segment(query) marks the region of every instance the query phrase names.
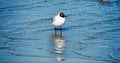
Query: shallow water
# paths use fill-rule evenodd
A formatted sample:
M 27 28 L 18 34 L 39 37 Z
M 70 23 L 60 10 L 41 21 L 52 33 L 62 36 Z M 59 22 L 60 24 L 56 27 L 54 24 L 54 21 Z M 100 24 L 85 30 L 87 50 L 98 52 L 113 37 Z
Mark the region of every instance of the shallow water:
M 17 0 L 0 0 L 0 63 L 22 63 L 26 62 L 33 63 L 59 63 L 57 62 L 66 63 L 120 63 L 120 1 L 118 0 L 111 0 L 104 2 L 103 2 L 99 0 L 59 0 L 61 1 L 55 0 L 46 1 L 42 0 L 21 0 L 23 1 Z M 61 30 L 57 30 L 55 31 L 53 26 L 51 25 L 52 17 L 61 11 L 65 13 L 67 16 L 65 26 L 64 25 L 62 32 Z

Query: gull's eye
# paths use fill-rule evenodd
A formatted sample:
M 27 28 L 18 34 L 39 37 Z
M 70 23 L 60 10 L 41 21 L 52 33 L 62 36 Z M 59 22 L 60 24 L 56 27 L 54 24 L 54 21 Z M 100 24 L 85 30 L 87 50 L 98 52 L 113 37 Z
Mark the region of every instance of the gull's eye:
M 60 13 L 61 18 L 62 17 L 66 17 L 64 15 L 64 13 Z

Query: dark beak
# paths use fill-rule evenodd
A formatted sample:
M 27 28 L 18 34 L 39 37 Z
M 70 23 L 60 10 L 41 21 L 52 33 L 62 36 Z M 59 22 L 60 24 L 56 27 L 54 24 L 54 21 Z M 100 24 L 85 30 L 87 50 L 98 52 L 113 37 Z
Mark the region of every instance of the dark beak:
M 67 17 L 65 14 L 64 17 Z

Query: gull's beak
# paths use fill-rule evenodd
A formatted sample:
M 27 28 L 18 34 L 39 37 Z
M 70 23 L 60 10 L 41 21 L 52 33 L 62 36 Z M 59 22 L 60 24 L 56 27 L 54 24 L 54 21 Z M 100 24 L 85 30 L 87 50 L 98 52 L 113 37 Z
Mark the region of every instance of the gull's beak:
M 67 17 L 65 14 L 64 17 Z

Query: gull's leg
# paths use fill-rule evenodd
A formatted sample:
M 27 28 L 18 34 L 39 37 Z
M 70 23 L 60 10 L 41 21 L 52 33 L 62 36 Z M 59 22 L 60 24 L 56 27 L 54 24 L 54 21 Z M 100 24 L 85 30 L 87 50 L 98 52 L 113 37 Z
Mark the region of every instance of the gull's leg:
M 62 30 L 60 30 L 60 36 L 62 36 Z
M 56 34 L 56 30 L 54 30 L 55 32 L 55 36 Z
M 62 27 L 60 27 L 60 30 L 62 30 Z
M 58 29 L 56 28 L 55 26 L 54 30 Z

